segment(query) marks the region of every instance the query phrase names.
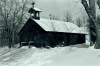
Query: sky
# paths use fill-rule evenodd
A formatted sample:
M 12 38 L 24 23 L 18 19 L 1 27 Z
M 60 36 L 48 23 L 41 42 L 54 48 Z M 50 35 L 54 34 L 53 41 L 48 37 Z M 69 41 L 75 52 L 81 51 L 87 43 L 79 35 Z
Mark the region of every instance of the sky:
M 64 16 L 64 13 L 69 12 L 73 15 L 72 16 L 73 20 L 74 20 L 83 16 L 86 16 L 87 18 L 87 15 L 82 4 L 81 5 L 81 0 L 35 0 L 35 4 L 36 2 L 35 7 L 42 9 L 40 10 L 42 10 L 41 15 L 41 17 L 49 18 L 50 13 L 51 14 L 57 16 L 59 16 L 62 20 Z
M 41 15 L 43 17 L 49 17 L 49 13 L 50 14 L 57 16 L 60 16 L 62 19 L 64 15 L 64 13 L 69 12 L 72 14 L 73 19 L 80 17 L 82 13 L 84 10 L 83 5 L 82 5 L 80 0 L 35 0 L 36 3 L 35 6 L 36 7 L 40 8 L 42 10 Z

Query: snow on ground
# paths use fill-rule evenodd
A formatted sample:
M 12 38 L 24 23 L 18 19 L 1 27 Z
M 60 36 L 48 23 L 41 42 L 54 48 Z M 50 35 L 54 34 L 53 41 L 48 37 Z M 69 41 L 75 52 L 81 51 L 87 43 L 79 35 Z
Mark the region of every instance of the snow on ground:
M 100 66 L 100 50 L 93 49 L 93 47 L 89 47 L 89 45 L 87 44 L 81 44 L 77 45 L 64 47 L 57 47 L 49 49 L 36 48 L 34 47 L 30 49 L 28 49 L 28 47 L 17 48 L 13 49 L 4 48 L 0 48 L 0 66 Z

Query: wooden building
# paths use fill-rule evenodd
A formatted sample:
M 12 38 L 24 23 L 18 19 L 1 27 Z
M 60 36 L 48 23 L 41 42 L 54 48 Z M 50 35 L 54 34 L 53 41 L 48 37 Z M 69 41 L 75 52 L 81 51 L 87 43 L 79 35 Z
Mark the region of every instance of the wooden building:
M 22 27 L 19 32 L 20 40 L 20 46 L 32 44 L 31 45 L 38 47 L 44 47 L 49 46 L 54 47 L 58 45 L 68 46 L 71 45 L 80 44 L 85 43 L 85 36 L 86 34 L 82 32 L 82 30 L 74 24 L 70 22 L 65 22 L 61 21 L 53 20 L 48 19 L 40 18 L 40 12 L 42 11 L 37 8 L 32 8 L 29 10 L 30 15 L 31 15 L 30 17 L 27 21 Z M 35 15 L 32 16 L 32 14 L 33 14 Z M 32 6 L 34 7 L 34 5 Z

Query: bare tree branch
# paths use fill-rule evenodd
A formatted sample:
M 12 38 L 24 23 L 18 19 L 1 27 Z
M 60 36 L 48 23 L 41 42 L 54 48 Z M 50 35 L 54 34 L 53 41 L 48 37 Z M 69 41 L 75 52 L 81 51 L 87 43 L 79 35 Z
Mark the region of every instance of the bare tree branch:
M 66 22 L 72 22 L 72 16 L 69 12 L 65 12 L 67 13 L 64 13 L 64 19 L 62 19 Z

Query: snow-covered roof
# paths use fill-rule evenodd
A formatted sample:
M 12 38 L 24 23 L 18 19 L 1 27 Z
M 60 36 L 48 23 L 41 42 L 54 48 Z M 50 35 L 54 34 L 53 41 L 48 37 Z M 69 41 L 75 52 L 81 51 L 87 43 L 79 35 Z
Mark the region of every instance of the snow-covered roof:
M 46 31 L 58 32 L 62 32 L 73 33 L 80 33 L 85 34 L 84 31 L 81 31 L 83 30 L 74 24 L 70 22 L 65 22 L 61 21 L 53 20 L 48 19 L 40 18 L 40 20 L 38 20 L 31 18 L 33 20 L 41 27 Z
M 41 13 L 42 10 L 38 8 L 34 7 L 33 9 L 36 11 L 40 11 Z

